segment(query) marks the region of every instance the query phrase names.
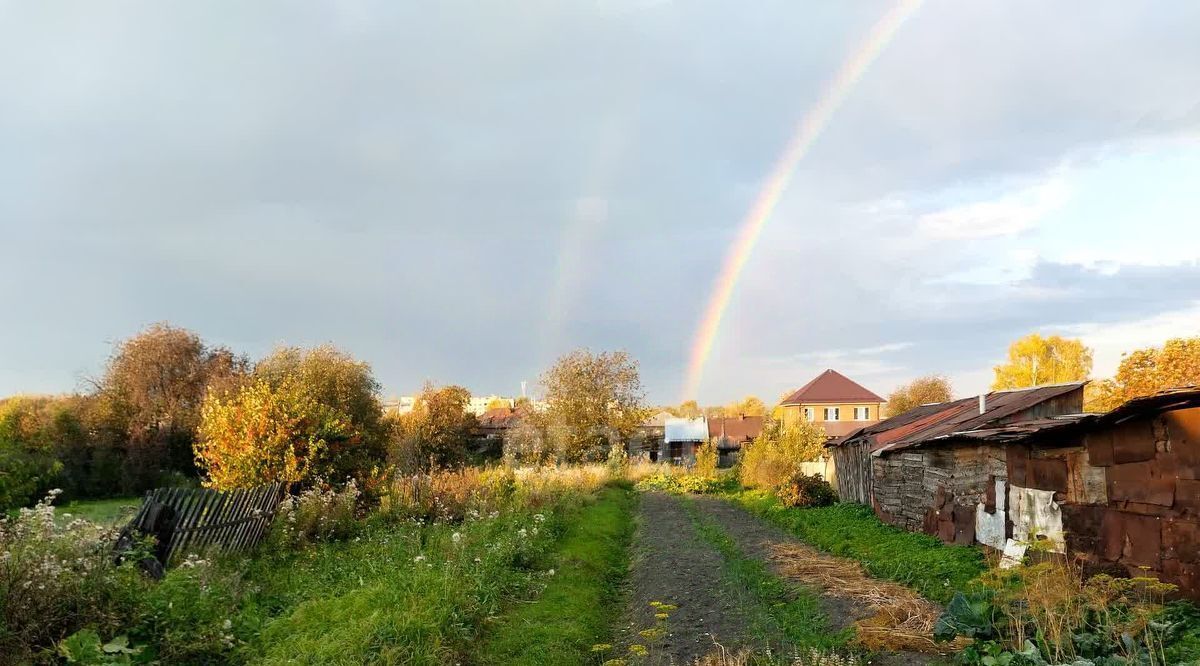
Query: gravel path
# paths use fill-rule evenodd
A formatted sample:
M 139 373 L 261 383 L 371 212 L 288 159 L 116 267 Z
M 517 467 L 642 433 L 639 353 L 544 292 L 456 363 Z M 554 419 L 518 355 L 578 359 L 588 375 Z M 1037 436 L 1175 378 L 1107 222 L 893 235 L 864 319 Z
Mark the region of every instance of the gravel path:
M 652 663 L 689 664 L 693 659 L 712 653 L 715 647 L 714 640 L 726 646 L 752 644 L 756 642 L 749 635 L 748 622 L 735 596 L 722 589 L 722 556 L 697 535 L 691 519 L 677 497 L 650 491 L 641 498 L 630 574 L 627 586 L 627 606 L 618 629 L 619 653 L 633 643 L 649 644 L 638 632 L 655 626 L 655 609 L 649 603 L 660 602 L 677 606 L 666 621 L 667 635 L 651 644 L 653 650 Z

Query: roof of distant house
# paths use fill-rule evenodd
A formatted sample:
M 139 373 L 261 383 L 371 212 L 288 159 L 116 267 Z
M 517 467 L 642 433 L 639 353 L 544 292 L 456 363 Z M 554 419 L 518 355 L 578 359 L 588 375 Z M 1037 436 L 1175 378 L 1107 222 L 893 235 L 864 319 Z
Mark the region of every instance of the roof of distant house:
M 783 400 L 781 404 L 786 405 L 820 403 L 844 403 L 867 402 L 878 403 L 886 401 L 881 397 L 833 369 L 827 369 L 816 377 Z
M 519 409 L 507 407 L 499 407 L 487 410 L 477 418 L 478 423 L 480 427 L 489 428 L 504 428 L 513 426 L 519 421 L 522 415 Z
M 713 438 L 723 437 L 733 441 L 746 442 L 752 440 L 762 432 L 764 418 L 760 416 L 735 416 L 737 417 L 708 418 L 708 437 Z
M 705 417 L 694 418 L 696 419 L 678 418 L 668 419 L 665 424 L 664 438 L 665 442 L 702 442 L 708 440 L 708 428 Z

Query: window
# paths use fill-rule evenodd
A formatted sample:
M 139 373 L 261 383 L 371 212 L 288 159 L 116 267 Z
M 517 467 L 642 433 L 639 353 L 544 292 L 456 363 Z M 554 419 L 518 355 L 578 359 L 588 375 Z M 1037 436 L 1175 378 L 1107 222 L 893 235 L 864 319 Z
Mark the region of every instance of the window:
M 838 421 L 840 408 L 836 407 L 825 407 L 824 410 L 824 421 Z
M 870 407 L 854 407 L 854 419 L 857 421 L 864 421 L 870 419 Z
M 811 407 L 804 407 L 803 410 L 803 416 L 804 420 L 810 422 L 815 421 L 815 409 Z

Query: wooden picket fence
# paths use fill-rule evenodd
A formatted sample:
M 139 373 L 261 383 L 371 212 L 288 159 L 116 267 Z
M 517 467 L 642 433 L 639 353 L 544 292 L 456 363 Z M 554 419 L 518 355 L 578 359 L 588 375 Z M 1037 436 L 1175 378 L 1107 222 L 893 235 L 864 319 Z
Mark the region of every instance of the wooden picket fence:
M 177 554 L 198 552 L 213 546 L 227 550 L 247 549 L 255 545 L 265 536 L 287 487 L 283 482 L 275 482 L 254 488 L 223 491 L 199 488 L 161 488 L 148 492 L 139 510 L 127 528 L 142 533 L 154 534 L 166 540 L 159 548 L 159 558 L 165 566 Z

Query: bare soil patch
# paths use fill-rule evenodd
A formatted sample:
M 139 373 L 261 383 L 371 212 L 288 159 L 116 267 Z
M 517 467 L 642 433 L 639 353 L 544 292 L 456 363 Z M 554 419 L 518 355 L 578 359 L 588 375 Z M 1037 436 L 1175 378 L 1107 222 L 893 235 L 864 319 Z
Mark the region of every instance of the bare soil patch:
M 677 606 L 666 621 L 667 635 L 653 643 L 655 660 L 661 663 L 686 664 L 713 651 L 717 640 L 723 645 L 753 646 L 758 642 L 749 632 L 747 620 L 735 596 L 722 589 L 722 556 L 696 534 L 692 520 L 677 498 L 663 493 L 648 492 L 641 499 L 627 590 L 628 603 L 618 628 L 618 644 L 623 650 L 632 644 L 648 644 L 637 632 L 656 626 L 655 609 L 650 602 L 660 602 Z

